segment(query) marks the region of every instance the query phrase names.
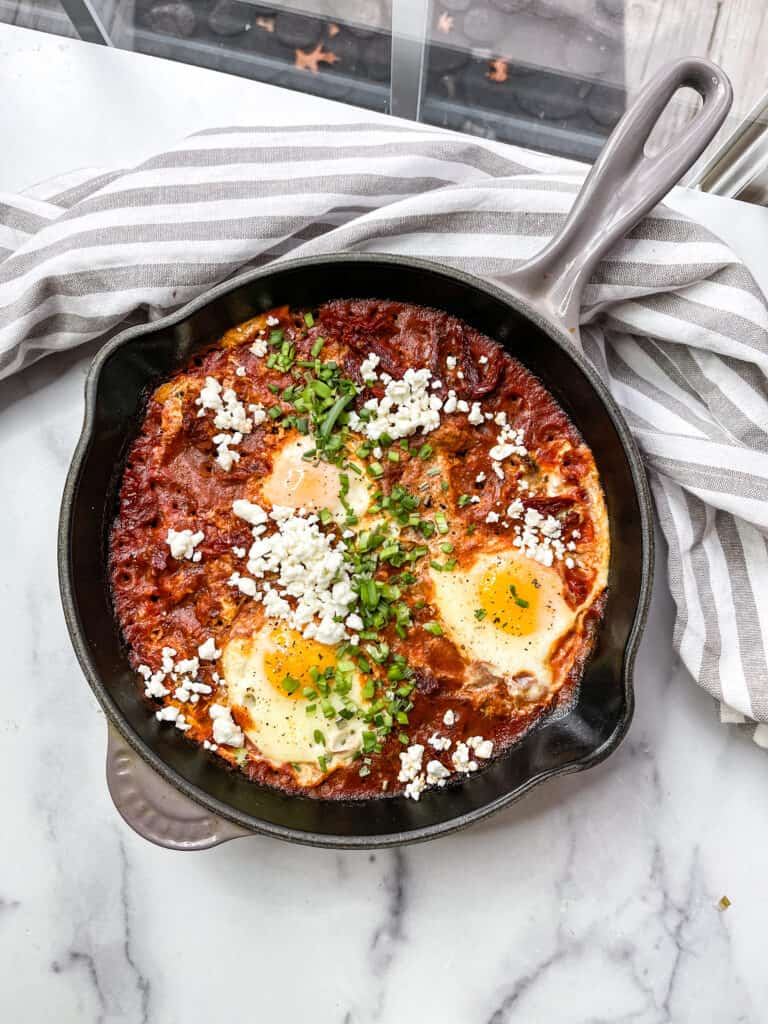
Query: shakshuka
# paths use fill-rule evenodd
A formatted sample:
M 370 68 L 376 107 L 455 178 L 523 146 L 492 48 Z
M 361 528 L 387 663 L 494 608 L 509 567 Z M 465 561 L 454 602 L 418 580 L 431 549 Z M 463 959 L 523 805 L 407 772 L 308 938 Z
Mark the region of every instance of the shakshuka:
M 444 312 L 389 300 L 336 300 L 311 310 L 278 307 L 232 329 L 149 395 L 145 419 L 128 453 L 110 543 L 110 576 L 115 611 L 134 669 L 159 728 L 173 728 L 259 783 L 322 798 L 368 798 L 403 794 L 414 800 L 481 770 L 541 718 L 571 700 L 594 642 L 605 600 L 610 544 L 605 503 L 594 458 L 567 416 L 537 379 L 491 339 Z

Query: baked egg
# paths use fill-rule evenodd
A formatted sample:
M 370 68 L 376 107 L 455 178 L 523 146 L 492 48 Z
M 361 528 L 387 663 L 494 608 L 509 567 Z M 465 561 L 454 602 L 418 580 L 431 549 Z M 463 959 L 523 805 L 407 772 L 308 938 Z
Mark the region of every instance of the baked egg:
M 281 506 L 295 509 L 303 508 L 310 512 L 317 512 L 324 508 L 329 510 L 335 519 L 342 521 L 346 518 L 345 501 L 358 518 L 364 514 L 369 504 L 368 490 L 362 476 L 352 471 L 346 472 L 347 487 L 343 487 L 341 472 L 336 465 L 304 456 L 315 448 L 315 441 L 309 435 L 299 435 L 285 441 L 275 456 L 271 472 L 262 484 L 261 493 L 272 506 Z
M 468 663 L 481 663 L 492 675 L 509 680 L 522 673 L 533 677 L 548 688 L 553 682 L 550 657 L 556 643 L 572 629 L 578 616 L 578 609 L 571 609 L 563 598 L 563 584 L 556 571 L 526 557 L 513 548 L 481 556 L 468 569 L 431 573 L 436 605 L 445 631 Z
M 341 764 L 348 763 L 361 744 L 364 725 L 359 713 L 365 706 L 360 675 L 354 671 L 344 672 L 350 689 L 341 695 L 336 686 L 327 687 L 323 676 L 339 668 L 338 649 L 305 637 L 289 628 L 268 623 L 251 637 L 232 638 L 224 649 L 222 663 L 231 705 L 243 707 L 247 713 L 243 730 L 266 761 L 276 767 L 291 764 L 301 785 L 314 785 Z M 350 663 L 340 665 L 344 669 L 353 668 Z

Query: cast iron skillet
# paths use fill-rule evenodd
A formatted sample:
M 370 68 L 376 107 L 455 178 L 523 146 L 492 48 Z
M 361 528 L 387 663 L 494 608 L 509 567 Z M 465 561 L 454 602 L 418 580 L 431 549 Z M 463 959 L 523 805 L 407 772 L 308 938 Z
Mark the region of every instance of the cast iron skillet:
M 416 259 L 349 254 L 285 262 L 221 285 L 163 321 L 129 330 L 106 345 L 95 358 L 87 380 L 84 428 L 66 482 L 61 512 L 58 557 L 64 610 L 76 655 L 110 723 L 108 782 L 117 807 L 129 823 L 148 839 L 175 849 L 203 848 L 240 835 L 260 833 L 318 846 L 378 847 L 431 838 L 467 825 L 506 805 L 549 777 L 590 767 L 608 756 L 623 738 L 633 711 L 632 669 L 650 595 L 652 564 L 652 511 L 639 454 L 617 406 L 578 347 L 578 317 L 581 292 L 601 256 L 655 205 L 696 159 L 721 125 L 731 103 L 731 87 L 720 69 L 704 60 L 690 59 L 669 65 L 646 86 L 630 111 L 621 120 L 586 181 L 560 234 L 536 257 L 499 285 Z M 333 297 L 377 297 L 432 305 L 457 316 L 498 341 L 543 381 L 578 427 L 594 454 L 606 494 L 612 540 L 609 592 L 604 621 L 573 706 L 563 714 L 543 722 L 485 770 L 451 790 L 425 792 L 418 803 L 398 797 L 362 802 L 334 802 L 287 795 L 253 784 L 154 719 L 141 695 L 119 636 L 108 588 L 107 550 L 125 451 L 137 432 L 150 390 L 230 327 L 278 304 L 313 306 Z M 650 132 L 671 96 L 682 86 L 692 86 L 703 98 L 701 110 L 662 155 L 647 157 L 643 149 Z

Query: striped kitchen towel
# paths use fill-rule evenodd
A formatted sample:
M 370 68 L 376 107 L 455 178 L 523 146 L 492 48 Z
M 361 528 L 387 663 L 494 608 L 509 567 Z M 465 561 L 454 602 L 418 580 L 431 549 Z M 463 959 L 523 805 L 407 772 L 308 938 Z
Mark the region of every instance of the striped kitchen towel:
M 541 248 L 560 226 L 578 188 L 584 169 L 567 161 L 424 127 L 383 123 L 276 129 L 237 127 L 203 132 L 131 169 L 112 171 L 83 171 L 16 195 L 0 195 L 0 376 L 10 375 L 46 354 L 117 333 L 128 324 L 167 313 L 223 279 L 282 258 L 345 250 L 404 253 L 431 258 L 487 278 L 503 275 Z M 723 717 L 768 722 L 768 310 L 758 286 L 730 249 L 698 225 L 660 206 L 603 261 L 588 289 L 583 312 L 583 346 L 621 405 L 645 456 L 660 522 L 669 546 L 669 583 L 678 608 L 673 642 L 693 677 L 724 705 Z M 768 745 L 768 723 L 756 727 L 755 740 Z

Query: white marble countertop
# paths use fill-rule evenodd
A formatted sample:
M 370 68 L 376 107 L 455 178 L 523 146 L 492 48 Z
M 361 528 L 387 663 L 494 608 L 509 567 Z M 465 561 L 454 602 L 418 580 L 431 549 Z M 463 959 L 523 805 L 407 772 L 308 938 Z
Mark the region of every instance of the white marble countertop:
M 49 358 L 0 388 L 1 585 L 4 676 L 0 731 L 4 808 L 0 864 L 0 1021 L 193 1023 L 223 1019 L 352 1024 L 423 1021 L 445 1024 L 586 1024 L 590 1022 L 760 1022 L 768 1019 L 765 923 L 768 916 L 766 757 L 740 730 L 720 726 L 713 703 L 684 673 L 671 648 L 672 608 L 660 552 L 653 607 L 636 668 L 637 713 L 628 738 L 613 757 L 588 773 L 552 781 L 490 822 L 431 844 L 374 854 L 318 851 L 261 838 L 242 839 L 207 853 L 175 854 L 150 846 L 131 832 L 112 808 L 104 780 L 105 722 L 72 654 L 59 603 L 55 551 L 58 504 L 66 468 L 79 431 L 88 352 Z M 6 141 L 0 167 L 0 189 L 16 189 L 78 165 L 134 162 L 171 139 L 216 123 L 344 120 L 350 108 L 201 70 L 0 26 L 0 75 L 6 100 L 0 108 L 0 132 Z M 764 248 L 768 211 L 677 191 L 671 202 L 693 212 L 729 241 L 767 287 Z M 733 904 L 723 913 L 715 905 L 725 893 Z

